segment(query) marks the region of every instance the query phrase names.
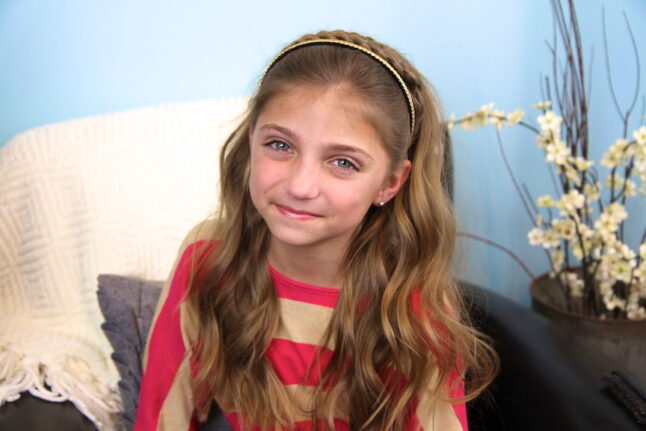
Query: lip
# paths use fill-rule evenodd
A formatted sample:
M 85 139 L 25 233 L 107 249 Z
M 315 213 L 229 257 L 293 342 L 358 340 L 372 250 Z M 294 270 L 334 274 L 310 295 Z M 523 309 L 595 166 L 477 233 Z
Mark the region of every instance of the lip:
M 283 205 L 275 204 L 279 212 L 285 216 L 292 219 L 297 220 L 311 220 L 316 219 L 321 217 L 321 215 L 304 211 L 299 210 Z

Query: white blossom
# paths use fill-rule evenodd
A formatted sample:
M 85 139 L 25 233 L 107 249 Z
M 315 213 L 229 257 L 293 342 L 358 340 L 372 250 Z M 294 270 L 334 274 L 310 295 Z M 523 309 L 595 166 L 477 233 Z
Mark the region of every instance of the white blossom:
M 581 180 L 579 172 L 571 166 L 567 164 L 558 165 L 558 173 L 564 173 L 569 182 L 577 186 L 580 186 Z
M 574 221 L 570 219 L 553 219 L 552 222 L 552 226 L 555 231 L 559 234 L 559 236 L 567 240 L 571 240 L 575 239 L 576 235 L 576 226 Z
M 624 259 L 631 262 L 631 268 L 634 268 L 635 264 L 634 260 L 636 256 L 635 252 L 626 244 L 620 241 L 616 241 L 614 245 L 615 251 Z
M 551 251 L 550 254 L 551 259 L 553 267 L 557 270 L 560 269 L 564 262 L 564 251 L 559 248 L 558 248 Z
M 578 241 L 572 244 L 572 253 L 577 259 L 581 260 L 583 257 L 583 249 Z
M 579 224 L 578 229 L 579 227 L 579 232 L 583 238 L 591 240 L 594 238 L 594 232 L 590 227 L 585 224 Z
M 646 319 L 646 309 L 643 307 L 634 307 L 636 308 L 632 308 L 628 309 L 627 315 L 628 319 L 635 320 L 639 320 Z
M 542 215 L 539 214 L 535 216 L 534 224 L 536 227 L 540 227 L 543 225 L 544 221 Z
M 618 225 L 614 218 L 608 214 L 604 212 L 602 213 L 597 221 L 595 221 L 594 226 L 604 238 L 610 234 L 612 234 L 617 231 Z
M 635 168 L 638 173 L 646 173 L 646 143 L 639 143 L 635 142 L 633 146 L 632 154 L 634 155 Z
M 620 298 L 613 294 L 608 295 L 604 296 L 604 302 L 608 310 L 612 310 L 616 308 L 622 310 L 625 308 L 626 302 L 624 299 Z
M 629 197 L 636 196 L 637 192 L 636 184 L 632 181 L 629 179 L 627 179 L 625 185 L 624 194 Z
M 610 279 L 606 276 L 602 277 L 604 278 L 598 278 L 599 284 L 599 292 L 603 294 L 604 297 L 612 295 L 612 287 L 615 283 L 615 281 L 611 279 Z
M 530 244 L 531 245 L 536 246 L 534 245 L 539 245 L 543 243 L 543 232 L 540 228 L 536 227 L 535 227 L 528 232 L 528 240 Z
M 551 132 L 556 135 L 560 134 L 559 133 L 562 122 L 562 117 L 556 115 L 554 111 L 546 111 L 545 114 L 538 117 L 538 121 L 541 129 L 546 132 Z
M 493 107 L 493 103 L 489 103 L 491 104 L 484 105 L 477 111 L 476 112 L 473 117 L 474 117 L 473 120 L 475 124 L 480 126 L 484 126 L 486 125 L 489 114 Z
M 629 263 L 623 259 L 619 259 L 612 264 L 610 268 L 610 274 L 615 278 L 625 283 L 629 283 L 631 277 L 632 269 Z
M 547 145 L 545 149 L 546 153 L 546 161 L 549 163 L 555 163 L 558 165 L 562 165 L 567 162 L 567 158 L 570 153 L 570 149 L 565 145 L 565 143 L 559 140 L 555 140 L 555 141 Z
M 637 143 L 641 145 L 646 145 L 646 126 L 642 125 L 641 127 L 633 132 L 633 136 Z
M 613 230 L 603 230 L 601 229 L 597 230 L 596 235 L 597 240 L 600 242 L 602 248 L 609 249 L 612 247 L 617 240 L 616 234 L 615 233 L 618 227 L 613 221 Z
M 642 262 L 639 266 L 634 269 L 633 274 L 633 275 L 637 281 L 638 280 L 642 283 L 642 287 L 645 291 L 644 293 L 646 296 L 646 261 L 642 261 Z
M 585 202 L 585 198 L 577 189 L 572 189 L 567 193 L 561 196 L 559 200 L 555 205 L 560 211 L 562 216 L 575 214 L 575 210 L 582 208 Z
M 547 134 L 541 133 L 537 135 L 536 136 L 536 144 L 538 148 L 545 150 L 548 145 L 553 141 L 553 137 L 549 133 Z
M 543 111 L 550 109 L 551 105 L 551 101 L 547 100 L 548 101 L 542 101 L 537 103 L 533 105 L 533 107 L 540 110 L 545 110 Z
M 521 109 L 516 109 L 516 110 L 508 114 L 506 118 L 509 126 L 512 126 L 521 122 L 524 116 L 525 112 Z
M 553 199 L 550 195 L 544 195 L 537 198 L 537 206 L 547 208 L 552 207 L 555 205 L 555 201 Z
M 629 154 L 627 150 L 628 141 L 624 139 L 617 139 L 613 145 L 611 145 L 603 156 L 600 164 L 609 168 L 613 168 L 619 165 L 625 164 L 629 158 Z
M 585 171 L 589 169 L 590 167 L 594 165 L 594 161 L 589 161 L 584 158 L 580 157 L 571 157 L 569 161 L 580 171 Z
M 578 274 L 574 272 L 565 272 L 565 278 L 564 282 L 569 288 L 570 292 L 573 297 L 581 297 L 583 293 L 584 281 L 578 277 Z
M 499 110 L 495 110 L 491 112 L 489 119 L 490 124 L 494 126 L 499 130 L 500 130 L 504 127 L 505 113 Z
M 548 229 L 543 232 L 543 248 L 549 249 L 550 248 L 557 247 L 560 243 L 560 238 L 557 232 L 553 231 L 555 230 Z
M 451 113 L 448 122 L 446 123 L 448 131 L 452 131 L 456 122 L 456 118 L 454 113 Z
M 623 221 L 628 217 L 628 213 L 625 209 L 624 205 L 618 202 L 613 202 L 604 208 L 604 212 L 610 215 L 617 223 L 621 223 Z
M 474 131 L 476 128 L 476 122 L 475 122 L 473 114 L 469 113 L 468 113 L 461 119 L 460 120 L 460 126 L 463 130 Z
M 583 189 L 583 193 L 586 198 L 588 202 L 593 202 L 599 199 L 600 197 L 600 193 L 601 183 L 597 182 L 598 183 L 590 184 L 585 184 L 584 188 Z
M 618 174 L 616 173 L 612 175 L 607 175 L 606 178 L 605 187 L 612 190 L 618 190 L 622 188 L 623 187 L 624 179 Z

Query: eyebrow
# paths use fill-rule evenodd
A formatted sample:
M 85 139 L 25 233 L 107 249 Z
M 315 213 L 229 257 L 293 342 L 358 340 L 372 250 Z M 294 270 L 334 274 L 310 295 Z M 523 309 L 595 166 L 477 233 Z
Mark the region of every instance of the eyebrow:
M 370 161 L 373 161 L 373 157 L 369 153 L 362 149 L 349 145 L 337 143 L 331 143 L 326 146 L 326 150 L 335 151 L 356 153 L 362 156 Z M 298 135 L 289 129 L 275 124 L 266 124 L 261 127 L 260 130 L 272 129 L 276 130 L 281 133 L 293 140 L 298 141 L 299 139 Z

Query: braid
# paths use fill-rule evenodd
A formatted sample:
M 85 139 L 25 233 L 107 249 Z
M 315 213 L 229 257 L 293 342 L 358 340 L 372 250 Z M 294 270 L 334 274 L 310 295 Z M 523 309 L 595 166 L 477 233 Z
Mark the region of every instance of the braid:
M 291 45 L 297 45 L 304 42 L 323 39 L 328 39 L 351 43 L 359 46 L 368 50 L 382 58 L 399 74 L 407 89 L 412 100 L 412 111 L 411 115 L 415 117 L 424 110 L 422 109 L 423 103 L 419 92 L 429 85 L 410 62 L 394 49 L 386 45 L 381 43 L 370 37 L 353 32 L 349 32 L 338 30 L 332 31 L 322 31 L 315 33 L 306 34 L 294 41 Z M 417 127 L 417 121 L 415 121 L 414 128 L 411 132 L 413 136 Z

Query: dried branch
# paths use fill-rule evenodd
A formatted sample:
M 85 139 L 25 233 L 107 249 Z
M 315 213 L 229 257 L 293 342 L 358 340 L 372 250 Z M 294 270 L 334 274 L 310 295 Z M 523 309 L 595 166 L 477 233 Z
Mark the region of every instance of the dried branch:
M 534 218 L 533 214 L 530 210 L 528 205 L 522 192 L 514 175 L 508 160 L 506 156 L 500 135 L 500 131 L 496 129 L 496 135 L 500 151 L 508 173 L 510 175 L 511 179 L 524 207 L 527 214 L 533 225 Z
M 493 241 L 487 239 L 483 237 L 478 236 L 474 234 L 463 232 L 458 232 L 456 236 L 460 236 L 473 239 L 494 247 L 502 251 L 512 258 L 524 271 L 530 278 L 532 280 L 536 278 L 536 277 L 527 266 L 523 263 L 521 259 L 509 249 Z
M 535 214 L 539 213 L 539 209 L 536 206 L 529 190 L 525 183 L 522 183 L 521 185 L 526 197 L 528 202 L 531 204 L 531 208 L 533 212 L 533 214 Z

